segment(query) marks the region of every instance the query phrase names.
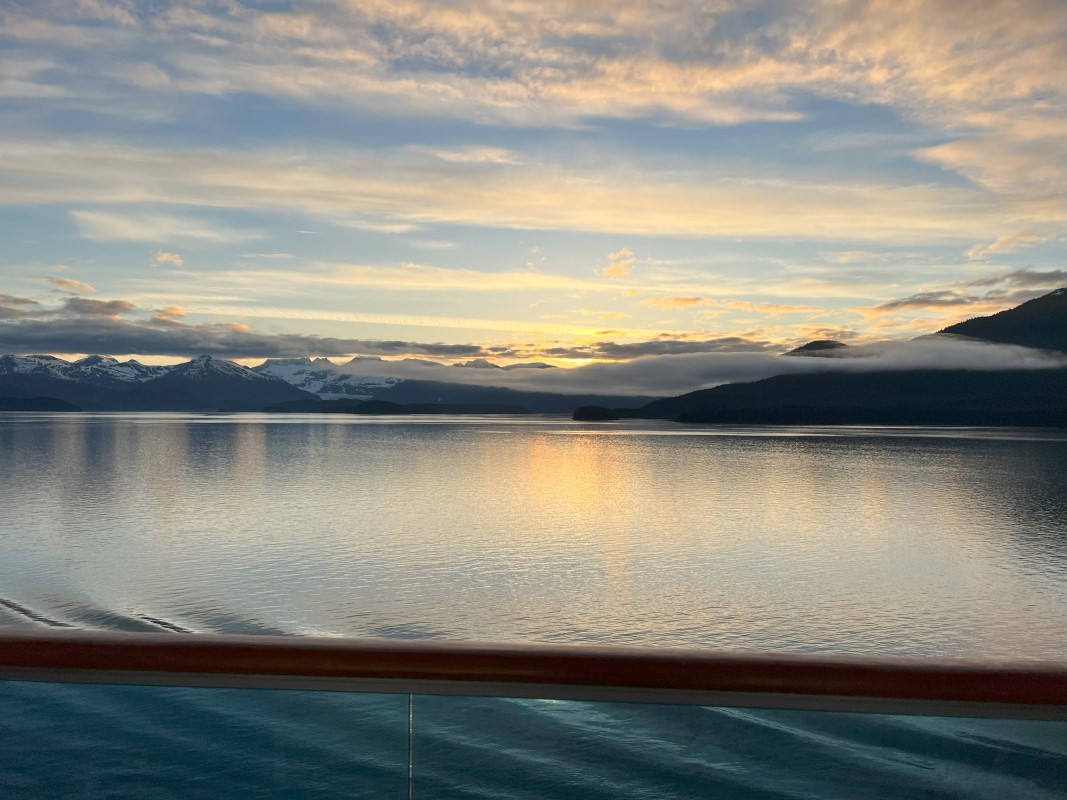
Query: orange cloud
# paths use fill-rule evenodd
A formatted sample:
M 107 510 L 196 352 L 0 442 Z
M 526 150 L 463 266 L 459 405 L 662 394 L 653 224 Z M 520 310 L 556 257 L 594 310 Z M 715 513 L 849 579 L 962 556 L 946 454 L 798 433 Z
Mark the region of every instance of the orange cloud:
M 619 250 L 608 255 L 609 265 L 602 270 L 601 274 L 606 277 L 622 277 L 629 274 L 630 270 L 636 259 L 632 250 L 626 247 L 624 247 Z
M 707 302 L 706 298 L 695 296 L 670 296 L 668 297 L 654 297 L 641 301 L 645 304 L 664 309 L 668 309 L 687 308 L 699 305 Z
M 182 306 L 172 305 L 157 310 L 154 315 L 155 319 L 160 320 L 168 321 L 184 317 L 186 316 L 186 311 Z
M 72 279 L 47 276 L 43 279 L 54 286 L 61 291 L 77 293 L 78 292 L 94 292 L 97 290 L 92 285 Z
M 152 263 L 156 265 L 160 265 L 167 264 L 179 267 L 183 266 L 184 262 L 183 258 L 179 254 L 163 251 L 159 251 L 154 255 Z

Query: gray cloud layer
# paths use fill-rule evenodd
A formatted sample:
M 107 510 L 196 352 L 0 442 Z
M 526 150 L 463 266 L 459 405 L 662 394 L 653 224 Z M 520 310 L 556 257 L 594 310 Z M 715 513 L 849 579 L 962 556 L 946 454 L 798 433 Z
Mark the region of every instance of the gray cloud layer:
M 382 355 L 420 354 L 440 358 L 482 357 L 489 354 L 481 346 L 475 345 L 331 338 L 299 334 L 265 334 L 228 324 L 186 324 L 160 313 L 148 319 L 131 321 L 118 316 L 135 310 L 134 304 L 126 300 L 103 301 L 77 297 L 67 299 L 59 309 L 44 309 L 23 298 L 0 297 L 0 352 L 46 352 L 156 355 L 186 357 L 207 354 L 228 358 L 255 358 L 290 357 L 307 355 L 344 356 L 355 352 Z
M 499 371 L 385 362 L 362 361 L 340 370 L 361 375 L 376 375 L 562 393 L 607 393 L 669 396 L 726 383 L 757 380 L 782 374 L 840 371 L 861 372 L 912 369 L 950 368 L 978 370 L 1033 369 L 1067 366 L 1067 357 L 1010 345 L 1001 345 L 948 336 L 933 336 L 907 342 L 890 342 L 851 348 L 852 358 L 791 358 L 765 352 L 712 352 L 648 356 L 625 362 L 592 364 L 576 369 Z
M 913 308 L 945 308 L 959 306 L 998 304 L 1005 306 L 1012 306 L 1043 295 L 1050 289 L 1067 283 L 1067 269 L 1036 271 L 1025 268 L 985 278 L 969 281 L 956 287 L 917 293 L 875 306 L 878 311 L 892 311 Z M 996 287 L 979 294 L 969 294 L 966 290 L 978 287 Z

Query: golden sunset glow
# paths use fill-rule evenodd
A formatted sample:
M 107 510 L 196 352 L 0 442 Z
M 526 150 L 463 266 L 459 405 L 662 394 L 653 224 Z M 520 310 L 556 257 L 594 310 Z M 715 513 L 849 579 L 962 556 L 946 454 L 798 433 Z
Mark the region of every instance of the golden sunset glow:
M 270 356 L 484 357 L 499 365 L 534 359 L 563 366 L 662 353 L 663 338 L 711 343 L 704 350 L 784 351 L 815 335 L 854 343 L 926 334 L 954 321 L 1007 308 L 1065 283 L 1061 246 L 1067 228 L 1066 23 L 1055 3 L 892 3 L 861 0 L 715 6 L 651 2 L 445 3 L 312 0 L 262 7 L 180 0 L 151 6 L 117 0 L 24 4 L 1 11 L 5 102 L 15 121 L 0 139 L 0 203 L 15 211 L 4 220 L 0 351 L 79 352 L 78 341 L 157 362 L 208 352 L 247 362 Z M 88 296 L 131 304 L 107 317 L 66 301 Z

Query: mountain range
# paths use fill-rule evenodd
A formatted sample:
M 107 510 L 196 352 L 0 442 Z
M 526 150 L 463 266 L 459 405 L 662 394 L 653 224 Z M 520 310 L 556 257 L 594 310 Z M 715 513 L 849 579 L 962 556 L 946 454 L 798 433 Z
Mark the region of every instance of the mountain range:
M 56 400 L 87 410 L 218 410 L 241 411 L 260 410 L 266 405 L 295 400 L 316 399 L 315 395 L 298 388 L 280 378 L 206 355 L 181 364 L 164 367 L 143 365 L 134 360 L 119 362 L 113 358 L 92 356 L 72 362 L 45 355 L 16 356 L 0 355 L 0 398 L 22 401 L 24 406 Z
M 634 405 L 649 402 L 653 397 L 625 395 L 578 395 L 528 391 L 425 380 L 408 380 L 396 377 L 359 375 L 346 371 L 381 359 L 359 357 L 339 366 L 323 358 L 270 359 L 253 369 L 206 355 L 172 366 L 146 366 L 134 360 L 121 362 L 109 357 L 94 355 L 72 362 L 49 355 L 0 356 L 0 410 L 28 410 L 147 411 L 180 410 L 258 411 L 263 410 L 380 413 L 569 413 L 578 404 Z M 454 364 L 453 368 L 509 371 L 483 360 Z M 442 364 L 406 359 L 398 363 L 407 367 L 429 366 L 437 377 Z M 546 364 L 522 364 L 511 369 L 555 369 Z M 370 401 L 379 405 L 362 407 Z
M 785 374 L 754 382 L 728 384 L 667 398 L 539 392 L 440 380 L 444 369 L 475 369 L 487 374 L 522 369 L 555 369 L 540 362 L 501 367 L 481 358 L 447 366 L 414 358 L 390 363 L 374 357 L 357 357 L 340 366 L 324 358 L 270 359 L 253 368 L 205 355 L 177 365 L 154 366 L 97 355 L 70 362 L 50 355 L 0 356 L 0 410 L 125 410 L 312 411 L 330 413 L 568 413 L 581 406 L 583 418 L 637 417 L 699 422 L 986 424 L 1067 424 L 1067 369 L 975 371 L 946 368 L 881 371 L 828 370 L 810 374 Z M 931 334 L 1067 352 L 1067 289 L 1061 289 L 988 317 L 976 317 Z M 849 360 L 863 357 L 863 350 L 829 340 L 816 340 L 783 356 Z M 374 374 L 395 363 L 409 376 L 425 366 L 432 381 Z

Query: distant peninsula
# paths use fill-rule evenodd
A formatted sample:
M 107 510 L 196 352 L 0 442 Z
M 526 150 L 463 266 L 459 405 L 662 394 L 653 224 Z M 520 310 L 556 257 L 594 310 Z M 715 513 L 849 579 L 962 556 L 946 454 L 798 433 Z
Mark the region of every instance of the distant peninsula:
M 1067 369 L 964 370 L 949 367 L 904 370 L 840 371 L 780 375 L 752 382 L 731 383 L 658 400 L 636 408 L 614 410 L 623 418 L 666 419 L 686 423 L 759 424 L 801 425 L 868 424 L 891 425 L 1067 426 Z M 992 343 L 1017 345 L 1062 353 L 1067 352 L 1067 289 L 1061 289 L 988 317 L 975 318 L 939 331 L 935 336 L 963 336 Z M 849 358 L 848 345 L 820 339 L 782 355 L 789 357 Z

